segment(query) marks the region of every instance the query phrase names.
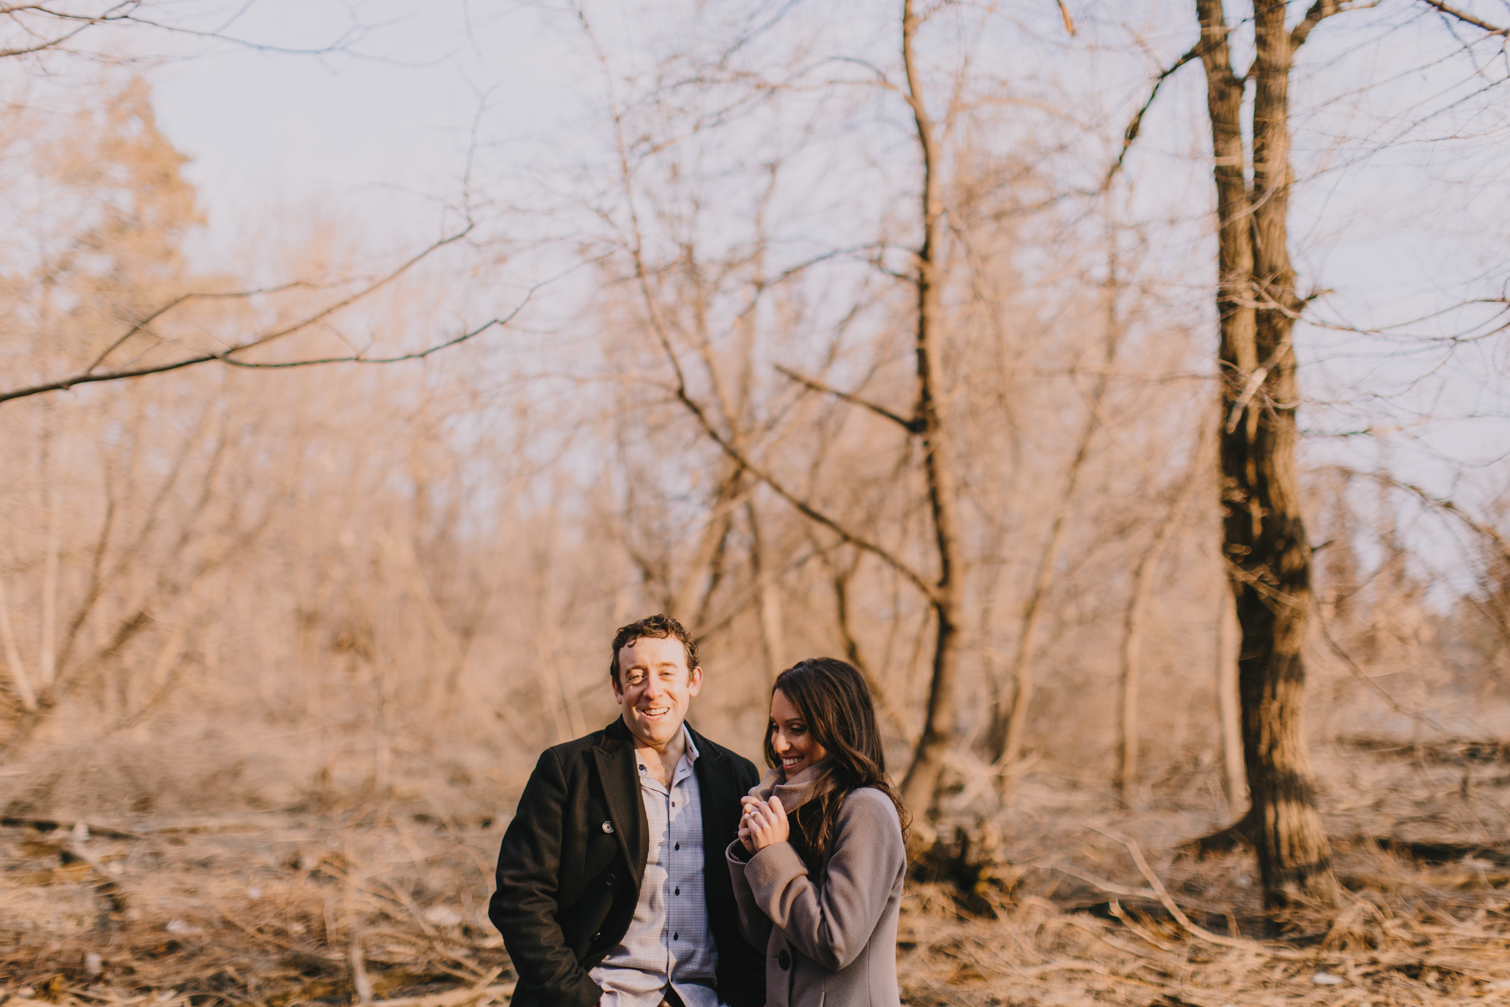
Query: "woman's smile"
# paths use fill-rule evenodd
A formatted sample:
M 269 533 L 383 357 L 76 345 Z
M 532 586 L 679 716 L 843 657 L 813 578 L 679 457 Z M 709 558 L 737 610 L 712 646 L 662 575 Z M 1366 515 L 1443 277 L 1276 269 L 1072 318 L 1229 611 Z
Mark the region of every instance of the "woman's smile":
M 777 689 L 772 693 L 771 712 L 771 746 L 780 759 L 785 778 L 789 780 L 799 773 L 823 760 L 828 753 L 812 734 L 796 707 L 781 690 Z

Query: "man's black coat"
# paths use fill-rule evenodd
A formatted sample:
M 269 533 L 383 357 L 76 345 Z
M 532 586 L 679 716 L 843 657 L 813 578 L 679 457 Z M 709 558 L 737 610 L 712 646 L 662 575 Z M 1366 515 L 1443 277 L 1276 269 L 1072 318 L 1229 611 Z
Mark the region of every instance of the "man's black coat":
M 530 778 L 502 842 L 489 916 L 503 938 L 519 979 L 513 999 L 514 1007 L 594 1007 L 602 992 L 588 974 L 622 940 L 632 920 L 648 855 L 648 825 L 641 796 L 632 735 L 620 718 L 601 731 L 545 750 Z M 707 917 L 718 950 L 717 987 L 721 999 L 734 1007 L 759 1007 L 764 1001 L 764 959 L 739 936 L 736 905 L 724 851 L 737 834 L 741 798 L 760 780 L 754 764 L 689 729 L 700 756 L 693 765 L 700 792 L 704 840 Z

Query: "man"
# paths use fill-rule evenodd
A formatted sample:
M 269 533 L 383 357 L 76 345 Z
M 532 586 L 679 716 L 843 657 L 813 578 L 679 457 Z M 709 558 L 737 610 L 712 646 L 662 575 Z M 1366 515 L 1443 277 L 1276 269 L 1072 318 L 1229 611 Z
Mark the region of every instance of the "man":
M 720 1007 L 757 1007 L 764 1003 L 764 970 L 761 955 L 742 940 L 724 851 L 737 834 L 741 798 L 760 780 L 753 763 L 713 743 L 683 723 L 704 679 L 690 635 L 676 620 L 658 614 L 617 630 L 609 676 L 622 715 L 602 731 L 547 749 L 537 763 L 503 839 L 489 916 L 501 933 L 518 977 L 513 1007 Z

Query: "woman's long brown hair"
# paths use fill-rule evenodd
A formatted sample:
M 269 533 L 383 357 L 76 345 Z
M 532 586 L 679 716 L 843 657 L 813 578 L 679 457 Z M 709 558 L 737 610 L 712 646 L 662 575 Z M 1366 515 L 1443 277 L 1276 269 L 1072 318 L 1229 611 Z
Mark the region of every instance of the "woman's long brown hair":
M 833 783 L 822 796 L 802 807 L 793 818 L 812 868 L 824 861 L 844 799 L 853 790 L 871 786 L 885 794 L 895 805 L 905 837 L 909 822 L 908 811 L 886 775 L 884 752 L 871 696 L 860 672 L 848 662 L 833 658 L 810 658 L 779 674 L 771 691 L 781 691 L 796 708 L 811 735 L 827 752 L 827 762 L 813 786 L 822 788 L 824 779 Z M 773 722 L 765 735 L 764 750 L 769 765 L 774 768 L 782 764 L 772 745 Z M 804 814 L 811 807 L 818 813 Z

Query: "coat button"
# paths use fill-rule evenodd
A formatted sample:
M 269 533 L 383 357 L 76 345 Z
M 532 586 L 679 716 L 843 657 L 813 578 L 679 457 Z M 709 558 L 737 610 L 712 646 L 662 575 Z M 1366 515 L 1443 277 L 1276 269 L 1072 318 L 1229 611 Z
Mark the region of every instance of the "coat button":
M 606 876 L 605 882 L 606 886 L 611 887 L 614 885 L 616 879 L 614 874 L 611 873 Z
M 778 964 L 783 971 L 788 970 L 791 965 L 791 958 L 787 950 L 782 950 L 778 955 Z
M 612 822 L 606 820 L 602 823 L 601 828 L 602 832 L 606 834 L 611 834 L 615 831 Z

